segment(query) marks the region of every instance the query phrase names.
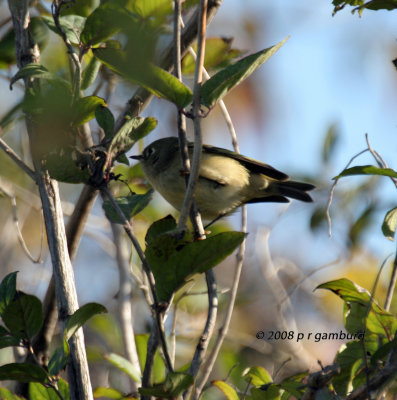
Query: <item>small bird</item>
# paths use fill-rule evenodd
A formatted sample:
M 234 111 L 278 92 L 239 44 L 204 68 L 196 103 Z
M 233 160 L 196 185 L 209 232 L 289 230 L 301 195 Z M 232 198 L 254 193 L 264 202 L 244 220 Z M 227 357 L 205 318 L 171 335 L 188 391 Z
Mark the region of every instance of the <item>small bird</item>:
M 208 145 L 203 145 L 199 173 L 199 177 L 195 190 L 194 198 L 203 219 L 208 220 L 215 220 L 231 213 L 242 204 L 264 202 L 277 202 L 282 203 L 289 202 L 288 197 L 306 202 L 312 202 L 312 198 L 306 192 L 316 188 L 312 184 L 290 181 L 288 175 L 268 165 L 241 155 L 232 151 Z M 129 157 L 139 161 L 145 176 L 152 186 L 177 210 L 181 210 L 186 189 L 184 177 L 182 173 L 178 137 L 167 137 L 155 141 L 146 147 L 141 155 Z M 192 157 L 193 149 L 193 143 L 188 143 L 189 156 Z

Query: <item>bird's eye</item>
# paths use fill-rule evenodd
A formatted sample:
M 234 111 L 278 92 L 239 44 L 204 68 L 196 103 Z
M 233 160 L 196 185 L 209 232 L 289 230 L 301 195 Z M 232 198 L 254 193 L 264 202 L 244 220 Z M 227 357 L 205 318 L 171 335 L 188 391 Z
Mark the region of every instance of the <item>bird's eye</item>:
M 144 155 L 146 159 L 150 157 L 155 151 L 156 150 L 152 147 L 148 147 L 144 152 Z

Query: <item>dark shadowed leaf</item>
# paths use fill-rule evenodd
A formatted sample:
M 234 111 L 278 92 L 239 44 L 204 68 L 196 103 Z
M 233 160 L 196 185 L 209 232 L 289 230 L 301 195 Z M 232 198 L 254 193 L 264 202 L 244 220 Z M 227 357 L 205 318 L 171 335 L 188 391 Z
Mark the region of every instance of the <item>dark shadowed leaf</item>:
M 153 130 L 157 125 L 157 120 L 152 117 L 134 117 L 126 120 L 122 126 L 119 130 L 114 136 L 110 144 L 108 152 L 117 156 L 130 150 L 131 147 L 139 140 L 145 136 Z
M 59 19 L 60 26 L 62 30 L 65 34 L 68 40 L 73 44 L 80 44 L 80 36 L 83 30 L 85 24 L 86 18 L 78 15 L 68 15 L 66 16 L 61 16 Z M 42 16 L 41 18 L 47 25 L 52 31 L 59 35 L 61 34 L 56 26 L 53 18 L 49 16 Z
M 145 241 L 147 245 L 151 243 L 157 237 L 167 232 L 175 230 L 177 226 L 176 221 L 172 215 L 169 215 L 159 220 L 154 222 L 148 229 L 145 237 Z
M 48 371 L 50 375 L 58 375 L 65 367 L 67 362 L 68 352 L 65 354 L 64 348 L 60 347 L 55 350 L 53 354 L 48 363 Z
M 107 312 L 106 308 L 100 304 L 96 303 L 87 303 L 72 314 L 69 318 L 66 324 L 64 331 L 64 340 L 68 341 L 81 326 L 89 319 L 94 315 Z
M 174 292 L 182 286 L 188 277 L 194 274 L 204 272 L 214 267 L 235 250 L 238 245 L 243 241 L 245 234 L 241 232 L 224 232 L 208 238 L 202 241 L 190 242 L 179 240 L 172 234 L 166 234 L 160 235 L 153 239 L 146 247 L 145 253 L 151 269 L 155 277 L 157 294 L 160 301 L 168 301 Z
M 168 373 L 168 374 L 164 382 L 159 384 L 154 385 L 148 388 L 139 388 L 139 392 L 143 395 L 167 398 L 176 398 L 192 385 L 194 380 L 192 376 L 188 374 L 184 373 L 176 372 Z
M 105 136 L 108 139 L 112 138 L 114 133 L 114 125 L 115 121 L 113 115 L 107 106 L 100 105 L 96 108 L 95 113 L 95 117 L 97 121 L 99 126 L 103 129 Z
M 116 198 L 117 203 L 123 212 L 127 220 L 131 219 L 135 215 L 142 211 L 150 202 L 153 196 L 153 190 L 149 190 L 149 191 L 142 195 L 138 194 L 129 194 L 128 196 Z M 109 200 L 103 201 L 103 208 L 107 217 L 110 221 L 114 223 L 123 224 L 124 222 L 119 216 L 116 211 L 113 207 Z
M 0 284 L 0 316 L 2 315 L 6 307 L 13 301 L 16 291 L 16 278 L 18 271 L 9 274 L 4 278 Z
M 43 322 L 42 307 L 41 301 L 36 297 L 22 293 L 15 298 L 5 309 L 2 316 L 3 322 L 15 338 L 25 338 L 30 339 L 38 332 Z
M 105 359 L 109 361 L 109 362 L 121 371 L 128 375 L 133 381 L 137 382 L 141 382 L 141 379 L 140 374 L 135 367 L 130 361 L 119 355 L 114 353 L 104 355 Z
M 397 224 L 397 207 L 395 207 L 387 212 L 384 219 L 382 226 L 382 231 L 385 237 L 390 240 L 392 241 L 394 240 Z
M 285 43 L 288 37 L 281 42 L 274 46 L 251 55 L 244 58 L 218 72 L 202 85 L 200 92 L 201 102 L 204 106 L 211 108 L 232 89 L 248 77 L 258 68 L 274 54 L 276 53 L 281 46 Z
M 0 324 L 0 349 L 3 348 L 13 346 L 20 346 L 21 344 L 21 340 L 11 335 L 9 331 L 2 326 Z
M 397 178 L 397 172 L 392 169 L 388 168 L 380 168 L 375 166 L 369 165 L 366 165 L 362 166 L 358 166 L 350 168 L 344 170 L 337 176 L 332 179 L 338 179 L 346 176 L 359 175 L 378 175 Z
M 51 178 L 61 182 L 69 183 L 73 184 L 80 183 L 86 183 L 90 176 L 90 174 L 87 168 L 82 168 L 78 166 L 76 161 L 78 161 L 74 159 L 74 152 L 70 149 L 64 149 L 59 152 L 54 152 L 46 155 L 45 160 L 45 168 L 49 171 Z
M 45 370 L 40 366 L 28 363 L 10 363 L 0 367 L 0 380 L 14 380 L 20 382 L 43 382 L 43 383 L 47 381 L 47 374 Z
M 112 48 L 97 48 L 93 50 L 94 55 L 105 64 L 109 68 L 132 82 L 140 85 L 155 95 L 170 101 L 176 104 L 180 108 L 187 106 L 191 101 L 193 96 L 192 91 L 175 77 L 166 71 L 148 62 L 140 63 L 134 62 L 124 51 Z

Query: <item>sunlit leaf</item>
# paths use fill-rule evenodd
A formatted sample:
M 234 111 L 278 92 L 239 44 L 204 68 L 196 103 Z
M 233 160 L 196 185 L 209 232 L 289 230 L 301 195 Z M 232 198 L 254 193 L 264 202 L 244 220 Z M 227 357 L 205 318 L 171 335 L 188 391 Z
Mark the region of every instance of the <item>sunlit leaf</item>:
M 114 353 L 111 353 L 104 356 L 106 360 L 107 360 L 113 365 L 121 371 L 128 375 L 133 381 L 137 382 L 141 382 L 141 379 L 139 371 L 137 369 L 130 361 L 119 355 Z
M 390 240 L 392 241 L 394 240 L 397 224 L 397 207 L 395 207 L 387 212 L 384 219 L 382 226 L 382 231 L 385 237 Z
M 229 400 L 238 400 L 240 399 L 235 389 L 227 383 L 223 381 L 217 380 L 213 380 L 212 383 L 215 387 L 219 388 L 226 397 Z
M 245 380 L 255 386 L 260 386 L 272 383 L 272 379 L 270 375 L 267 370 L 262 367 L 258 366 L 256 366 L 249 368 L 248 372 L 245 372 L 243 376 Z
M 68 15 L 59 17 L 59 24 L 63 32 L 68 40 L 73 44 L 80 44 L 80 36 L 84 28 L 85 23 L 87 19 L 79 15 Z M 53 18 L 48 16 L 41 16 L 42 19 L 52 31 L 59 35 L 61 34 L 56 26 Z
M 74 106 L 74 115 L 73 122 L 74 126 L 82 125 L 95 117 L 95 112 L 98 106 L 106 106 L 105 100 L 97 96 L 86 96 L 88 97 L 79 98 L 76 102 Z
M 333 178 L 334 180 L 337 179 L 347 176 L 358 175 L 378 175 L 397 178 L 397 172 L 392 169 L 388 168 L 380 168 L 375 166 L 369 165 L 365 165 L 363 166 L 357 166 L 343 170 L 340 174 Z
M 109 68 L 132 82 L 140 85 L 155 95 L 175 103 L 178 107 L 183 108 L 191 102 L 193 96 L 191 90 L 181 82 L 177 78 L 166 71 L 152 64 L 137 60 L 130 59 L 126 52 L 112 48 L 97 48 L 93 50 L 94 55 L 100 60 Z

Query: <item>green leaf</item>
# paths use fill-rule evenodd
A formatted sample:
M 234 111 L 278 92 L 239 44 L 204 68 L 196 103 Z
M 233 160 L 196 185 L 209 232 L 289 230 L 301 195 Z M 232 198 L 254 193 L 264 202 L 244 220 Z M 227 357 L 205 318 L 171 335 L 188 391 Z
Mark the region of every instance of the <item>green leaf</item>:
M 9 274 L 4 278 L 0 284 L 0 316 L 1 316 L 8 305 L 13 301 L 16 291 L 16 278 L 18 271 Z
M 219 388 L 226 397 L 229 400 L 239 400 L 239 397 L 235 389 L 225 382 L 224 381 L 216 380 L 215 380 L 211 382 L 215 387 Z
M 173 5 L 172 0 L 134 0 L 128 8 L 133 12 L 145 19 L 149 17 L 159 16 L 163 16 L 171 14 L 173 10 Z
M 100 304 L 96 303 L 87 303 L 72 314 L 69 318 L 66 324 L 63 335 L 65 341 L 68 341 L 80 327 L 82 327 L 84 323 L 94 315 L 107 312 L 106 308 Z
M 102 98 L 95 96 L 86 96 L 88 97 L 79 98 L 76 102 L 74 106 L 74 110 L 75 110 L 74 114 L 73 123 L 74 126 L 79 126 L 89 121 L 95 117 L 95 112 L 99 105 L 106 106 L 106 102 Z
M 0 387 L 0 398 L 3 400 L 24 400 L 24 398 L 16 395 L 12 393 L 12 392 L 5 388 Z
M 128 152 L 133 145 L 139 140 L 145 136 L 153 130 L 157 125 L 157 120 L 152 117 L 134 117 L 126 120 L 125 122 L 119 130 L 114 136 L 110 144 L 108 152 L 117 156 L 124 153 Z
M 87 46 L 92 46 L 102 42 L 119 32 L 122 26 L 127 23 L 128 20 L 131 20 L 131 17 L 125 9 L 116 4 L 106 3 L 98 7 L 87 17 L 84 28 L 81 34 L 81 42 Z
M 53 388 L 47 387 L 43 385 L 40 383 L 30 383 L 29 386 L 29 399 L 32 400 L 60 400 L 59 396 Z
M 121 371 L 128 375 L 133 381 L 138 382 L 140 383 L 141 381 L 140 373 L 139 372 L 133 364 L 128 360 L 121 356 L 114 353 L 111 353 L 104 356 L 106 360 L 107 360 L 117 368 Z
M 392 169 L 388 168 L 380 168 L 375 166 L 369 165 L 366 165 L 362 166 L 358 166 L 350 168 L 344 170 L 337 176 L 333 178 L 334 180 L 339 179 L 346 176 L 359 175 L 378 175 L 397 178 L 397 172 Z
M 237 50 L 231 48 L 232 40 L 230 39 L 218 37 L 206 38 L 204 65 L 206 70 L 208 71 L 217 67 L 224 66 L 231 62 L 231 59 L 235 58 L 241 54 L 241 52 Z M 196 61 L 190 53 L 187 53 L 182 62 L 182 72 L 185 74 L 193 74 L 195 70 Z M 196 51 L 197 47 L 197 43 L 191 47 Z
M 148 334 L 135 334 L 135 340 L 138 356 L 139 361 L 142 372 L 144 370 L 146 361 L 148 344 L 149 336 Z M 163 359 L 160 355 L 158 350 L 156 350 L 153 366 L 152 379 L 154 383 L 161 382 L 165 379 L 165 367 Z
M 279 400 L 280 398 L 280 388 L 275 384 L 271 384 L 264 388 L 253 388 L 251 389 L 251 393 L 250 400 Z
M 3 35 L 0 41 L 0 69 L 8 69 L 10 65 L 16 64 L 15 47 L 15 34 L 13 29 L 11 28 L 8 32 Z
M 30 339 L 38 332 L 41 327 L 43 320 L 41 301 L 36 296 L 28 295 L 23 293 L 23 294 L 17 296 L 14 301 L 9 304 L 5 309 L 2 316 L 3 321 L 14 337 L 21 339 Z
M 270 375 L 267 370 L 262 367 L 258 366 L 256 366 L 249 368 L 248 372 L 245 372 L 243 376 L 245 380 L 255 386 L 260 386 L 272 383 L 272 379 Z
M 105 387 L 97 387 L 94 391 L 94 399 L 103 397 L 108 399 L 121 400 L 125 399 L 125 398 L 121 392 L 113 388 Z
M 285 43 L 288 37 L 276 45 L 269 48 L 245 57 L 233 64 L 218 72 L 202 85 L 200 92 L 201 100 L 202 104 L 209 108 L 213 107 L 217 101 L 224 97 L 228 92 L 248 77 L 258 68 L 274 54 L 278 51 L 281 46 Z
M 43 382 L 43 383 L 47 381 L 47 374 L 45 370 L 40 366 L 28 363 L 10 363 L 0 367 L 0 380 L 12 380 L 25 383 L 32 382 Z
M 304 379 L 308 376 L 308 372 L 302 372 L 304 373 L 299 373 L 286 378 L 280 383 L 280 387 L 284 390 L 284 394 L 286 398 L 289 398 L 289 396 L 293 396 L 297 398 L 301 398 L 305 390 L 305 388 L 303 384 Z
M 131 219 L 134 216 L 143 210 L 149 203 L 152 199 L 153 195 L 153 191 L 152 189 L 145 193 L 141 195 L 137 194 L 129 194 L 128 196 L 116 198 L 116 201 L 123 212 L 127 220 Z M 107 217 L 110 221 L 114 223 L 123 224 L 124 222 L 113 207 L 109 200 L 103 201 L 103 208 Z
M 111 112 L 108 107 L 101 105 L 100 105 L 96 108 L 95 113 L 95 117 L 97 121 L 99 126 L 103 129 L 105 136 L 108 139 L 113 137 L 114 131 L 114 126 L 115 122 L 113 114 Z
M 53 376 L 59 374 L 61 370 L 63 370 L 66 366 L 69 351 L 65 352 L 63 347 L 58 347 L 54 352 L 48 363 L 48 370 L 49 374 Z
M 397 321 L 393 315 L 384 310 L 373 300 L 368 292 L 351 281 L 344 278 L 337 280 L 328 282 L 318 286 L 316 289 L 320 288 L 330 290 L 339 296 L 345 303 L 345 325 L 347 330 L 353 334 L 357 334 L 359 330 L 366 331 L 366 335 L 370 333 L 386 337 L 389 341 L 392 340 L 397 329 Z
M 183 286 L 189 276 L 198 273 L 204 272 L 214 267 L 235 250 L 238 245 L 244 240 L 245 234 L 241 232 L 224 232 L 208 238 L 202 241 L 190 242 L 179 240 L 173 234 L 165 234 L 158 236 L 150 243 L 146 247 L 145 254 L 155 278 L 157 295 L 160 301 L 168 301 L 176 290 Z
M 385 237 L 390 240 L 393 241 L 395 236 L 395 233 L 397 225 L 397 207 L 395 207 L 387 212 L 384 219 L 382 226 L 382 231 Z
M 62 30 L 65 34 L 67 38 L 71 43 L 76 45 L 80 43 L 80 36 L 83 30 L 86 20 L 87 19 L 79 15 L 68 15 L 64 16 L 59 16 L 59 23 Z M 54 32 L 59 35 L 61 35 L 56 26 L 53 18 L 48 16 L 42 16 L 41 18 L 46 25 Z
M 81 90 L 85 90 L 91 86 L 94 82 L 98 74 L 101 64 L 96 57 L 91 57 L 91 58 L 88 64 L 83 71 L 82 73 Z
M 138 62 L 131 57 L 124 51 L 113 48 L 97 48 L 92 50 L 95 56 L 105 64 L 109 68 L 132 82 L 140 85 L 153 94 L 161 98 L 163 98 L 174 103 L 180 108 L 187 106 L 192 100 L 193 96 L 192 91 L 175 77 L 166 71 L 148 62 Z
M 147 245 L 151 244 L 154 240 L 154 239 L 163 234 L 167 232 L 175 230 L 177 227 L 176 221 L 172 215 L 168 215 L 168 216 L 156 221 L 151 225 L 147 231 L 145 238 L 146 245 Z
M 148 396 L 152 396 L 168 398 L 175 398 L 180 395 L 193 384 L 194 380 L 193 376 L 185 373 L 175 372 L 169 372 L 164 382 L 159 384 L 154 385 L 148 388 L 138 388 L 141 395 Z
M 78 165 L 78 154 L 71 149 L 67 148 L 68 149 L 63 149 L 59 152 L 53 152 L 45 156 L 45 167 L 49 172 L 51 178 L 61 182 L 69 183 L 73 184 L 80 183 L 86 183 L 90 176 L 88 169 Z
M 10 89 L 12 89 L 12 85 L 20 79 L 27 79 L 35 77 L 35 78 L 47 80 L 54 81 L 61 83 L 65 85 L 70 85 L 67 81 L 58 77 L 47 70 L 43 65 L 35 63 L 30 63 L 19 70 L 15 76 L 11 79 L 10 84 Z
M 3 348 L 13 346 L 21 346 L 22 343 L 21 343 L 20 339 L 13 337 L 10 332 L 2 326 L 0 324 L 0 349 Z
M 361 16 L 364 9 L 377 10 L 383 9 L 388 10 L 392 10 L 397 8 L 397 0 L 374 0 L 370 1 L 360 0 L 349 0 L 345 1 L 341 0 L 333 0 L 332 4 L 335 5 L 333 13 L 334 14 L 342 9 L 347 5 L 354 6 L 353 12 L 357 10 L 360 16 Z

